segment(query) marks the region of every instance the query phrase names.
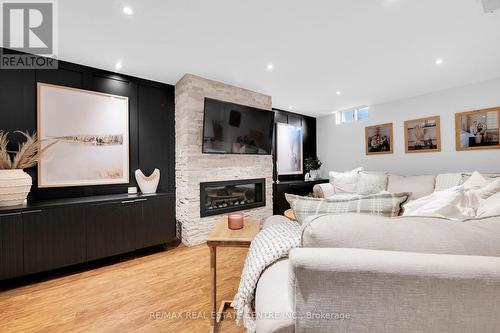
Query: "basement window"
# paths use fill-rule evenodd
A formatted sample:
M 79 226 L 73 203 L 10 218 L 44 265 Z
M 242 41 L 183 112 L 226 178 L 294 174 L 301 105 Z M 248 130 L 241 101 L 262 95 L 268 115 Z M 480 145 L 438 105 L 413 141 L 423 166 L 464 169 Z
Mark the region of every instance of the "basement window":
M 348 110 L 336 112 L 336 124 L 338 124 L 349 123 L 368 119 L 369 117 L 369 108 L 365 106 L 361 107 Z

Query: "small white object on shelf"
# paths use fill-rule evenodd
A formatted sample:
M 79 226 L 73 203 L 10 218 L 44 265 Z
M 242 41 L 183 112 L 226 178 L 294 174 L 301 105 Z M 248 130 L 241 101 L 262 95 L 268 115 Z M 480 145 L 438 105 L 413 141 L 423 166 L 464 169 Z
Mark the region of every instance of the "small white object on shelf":
M 137 187 L 133 186 L 135 187 L 128 187 L 128 194 L 137 194 Z
M 160 178 L 160 172 L 159 170 L 155 168 L 153 172 L 150 176 L 145 176 L 141 170 L 139 169 L 136 170 L 135 173 L 136 180 L 142 193 L 145 194 L 149 194 L 156 193 Z
M 305 174 L 305 176 L 304 180 L 307 181 L 311 181 L 311 178 L 309 172 Z

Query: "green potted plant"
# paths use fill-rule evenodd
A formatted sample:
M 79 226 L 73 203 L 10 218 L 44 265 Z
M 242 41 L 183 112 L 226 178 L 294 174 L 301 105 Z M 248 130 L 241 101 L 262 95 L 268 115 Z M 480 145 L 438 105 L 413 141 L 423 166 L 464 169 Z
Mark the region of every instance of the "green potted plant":
M 20 143 L 17 152 L 9 151 L 7 147 L 9 143 L 7 136 L 9 135 L 0 130 L 0 206 L 14 206 L 23 204 L 29 193 L 32 185 L 32 178 L 23 170 L 35 166 L 45 151 L 57 141 L 41 149 L 35 132 L 31 135 L 27 132 L 16 131 L 24 136 L 26 140 L 22 143 Z
M 319 171 L 317 171 L 321 168 L 322 164 L 321 159 L 320 161 L 318 157 L 308 157 L 304 160 L 304 164 L 305 168 L 309 175 L 309 179 L 312 180 L 319 178 Z M 307 180 L 307 175 L 306 178 Z

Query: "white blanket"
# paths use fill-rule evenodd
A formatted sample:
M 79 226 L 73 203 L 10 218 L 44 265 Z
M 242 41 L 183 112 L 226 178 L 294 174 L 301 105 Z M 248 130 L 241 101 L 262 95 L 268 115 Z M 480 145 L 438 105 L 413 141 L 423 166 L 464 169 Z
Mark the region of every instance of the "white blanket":
M 263 271 L 269 266 L 280 259 L 286 257 L 291 249 L 300 245 L 300 233 L 301 229 L 298 223 L 287 220 L 277 224 L 268 227 L 259 232 L 252 242 L 246 258 L 240 281 L 239 289 L 231 305 L 236 310 L 236 321 L 239 325 L 240 320 L 243 319 L 243 324 L 248 333 L 255 333 L 256 327 L 253 312 L 253 304 L 256 286 L 259 279 Z
M 476 212 L 480 205 L 482 200 L 476 191 L 466 189 L 460 185 L 443 191 L 434 192 L 432 194 L 407 203 L 404 207 L 404 211 L 403 216 L 423 216 L 440 217 L 457 220 L 463 220 L 476 217 Z

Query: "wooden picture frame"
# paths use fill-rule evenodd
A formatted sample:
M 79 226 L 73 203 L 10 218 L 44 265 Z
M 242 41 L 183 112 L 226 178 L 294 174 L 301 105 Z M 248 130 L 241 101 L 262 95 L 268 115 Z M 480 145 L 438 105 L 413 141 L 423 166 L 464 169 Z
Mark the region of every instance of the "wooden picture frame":
M 408 153 L 441 152 L 441 137 L 440 116 L 434 116 L 430 117 L 427 117 L 404 121 L 405 152 Z M 417 126 L 418 125 L 421 130 L 422 131 L 418 131 Z
M 366 155 L 376 155 L 393 154 L 394 148 L 393 123 L 385 123 L 387 124 L 374 125 L 365 127 L 365 147 Z M 372 146 L 373 138 L 374 135 L 382 136 L 380 140 L 377 140 L 381 143 L 376 146 Z M 388 142 L 383 143 L 387 140 Z
M 456 113 L 455 118 L 455 128 L 456 150 L 459 151 L 480 150 L 493 149 L 500 149 L 499 133 L 500 125 L 500 107 L 496 107 L 494 108 L 490 108 L 471 111 L 466 112 Z
M 37 131 L 38 139 L 42 147 L 52 144 L 39 161 L 37 171 L 39 188 L 124 184 L 129 183 L 130 172 L 129 149 L 129 102 L 128 97 L 38 82 L 37 87 Z

